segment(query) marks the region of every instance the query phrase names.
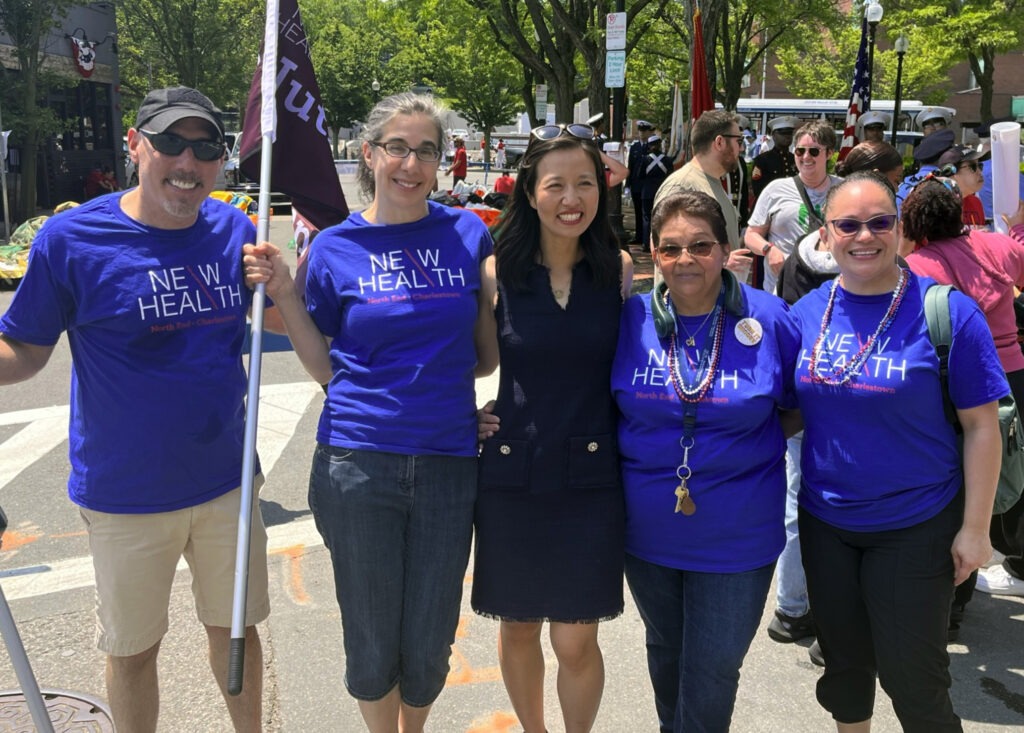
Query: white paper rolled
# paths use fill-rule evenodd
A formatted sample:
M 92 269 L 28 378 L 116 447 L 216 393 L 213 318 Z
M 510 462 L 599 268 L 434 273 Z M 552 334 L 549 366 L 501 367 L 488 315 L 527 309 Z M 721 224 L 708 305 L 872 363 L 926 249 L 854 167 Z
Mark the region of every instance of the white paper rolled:
M 991 138 L 992 160 L 993 221 L 996 231 L 1006 234 L 1008 229 L 1001 216 L 1016 212 L 1019 203 L 1020 159 L 1020 124 L 1013 122 L 1001 122 L 992 125 L 990 129 Z

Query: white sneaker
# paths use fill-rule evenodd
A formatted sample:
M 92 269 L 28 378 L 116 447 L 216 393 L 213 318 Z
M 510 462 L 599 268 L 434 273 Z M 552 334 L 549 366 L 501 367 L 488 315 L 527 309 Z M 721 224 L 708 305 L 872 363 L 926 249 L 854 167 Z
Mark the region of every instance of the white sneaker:
M 1024 581 L 1009 574 L 1000 564 L 999 566 L 981 570 L 978 575 L 976 589 L 983 592 L 995 595 L 1024 596 Z
M 998 550 L 993 549 L 993 553 L 989 561 L 982 566 L 984 568 L 990 568 L 996 566 L 1001 565 L 1006 556 Z

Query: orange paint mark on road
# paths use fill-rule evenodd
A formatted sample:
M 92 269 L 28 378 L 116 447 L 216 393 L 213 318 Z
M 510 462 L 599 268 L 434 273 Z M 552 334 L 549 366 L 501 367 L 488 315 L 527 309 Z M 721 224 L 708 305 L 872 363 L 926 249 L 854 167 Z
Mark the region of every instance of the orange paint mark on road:
M 468 616 L 460 616 L 455 635 L 456 638 L 465 638 L 468 634 L 467 628 L 472 618 Z
M 84 536 L 87 536 L 87 530 L 81 530 L 81 531 L 65 533 L 57 534 L 50 535 L 51 538 L 59 539 L 68 538 L 72 538 Z
M 10 551 L 29 544 L 40 539 L 42 535 L 38 534 L 31 534 L 19 532 L 17 530 L 7 529 L 3 536 L 2 547 L 3 551 Z
M 503 711 L 497 711 L 484 718 L 477 718 L 471 723 L 471 727 L 466 730 L 466 733 L 511 733 L 513 729 L 519 725 L 519 721 L 515 715 L 511 713 Z
M 308 605 L 310 601 L 309 595 L 304 588 L 301 561 L 304 554 L 304 548 L 301 544 L 289 547 L 274 550 L 269 554 L 279 554 L 288 557 L 288 577 L 287 588 L 292 601 L 298 605 Z
M 494 682 L 501 679 L 500 667 L 494 666 L 476 669 L 471 666 L 464 656 L 457 648 L 453 647 L 450 660 L 451 668 L 446 680 L 446 686 L 453 686 L 486 682 Z

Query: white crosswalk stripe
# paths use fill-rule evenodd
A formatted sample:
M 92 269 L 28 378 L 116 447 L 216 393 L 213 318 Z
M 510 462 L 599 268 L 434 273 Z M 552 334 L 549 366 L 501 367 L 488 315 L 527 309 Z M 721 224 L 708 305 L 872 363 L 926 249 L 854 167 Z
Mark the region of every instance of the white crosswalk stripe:
M 0 490 L 26 468 L 67 439 L 68 406 L 0 413 L 0 426 L 28 424 L 0 445 Z M 263 385 L 260 392 L 259 427 L 257 433 L 257 448 L 264 475 L 269 475 L 313 399 L 322 394 L 319 385 L 311 382 Z M 4 592 L 9 601 L 94 585 L 91 557 L 86 556 L 67 559 L 47 564 L 0 571 Z M 269 548 L 271 552 L 282 548 L 320 544 L 320 539 L 310 518 L 269 529 Z M 179 571 L 186 567 L 183 559 L 179 564 Z

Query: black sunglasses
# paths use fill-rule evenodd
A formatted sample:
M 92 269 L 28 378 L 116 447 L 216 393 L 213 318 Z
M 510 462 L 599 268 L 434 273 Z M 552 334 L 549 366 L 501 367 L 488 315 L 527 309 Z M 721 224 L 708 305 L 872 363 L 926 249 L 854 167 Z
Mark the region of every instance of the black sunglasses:
M 970 161 L 968 162 L 964 162 L 959 165 L 959 169 L 967 169 L 971 171 L 976 173 L 980 171 L 982 167 L 978 162 L 974 161 Z
M 189 140 L 172 133 L 157 133 L 139 129 L 140 134 L 149 141 L 153 148 L 162 155 L 175 156 L 181 155 L 187 147 L 191 149 L 196 159 L 206 162 L 214 161 L 223 158 L 225 151 L 223 142 L 208 140 Z
M 800 157 L 808 153 L 812 158 L 816 158 L 823 152 L 824 148 L 816 147 L 805 147 L 799 146 L 794 148 L 794 156 Z
M 573 137 L 584 140 L 593 140 L 595 132 L 593 126 L 582 123 L 571 123 L 567 124 L 545 125 L 534 128 L 530 133 L 536 138 L 542 140 L 548 140 L 556 138 L 564 134 Z

